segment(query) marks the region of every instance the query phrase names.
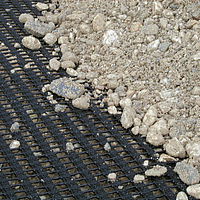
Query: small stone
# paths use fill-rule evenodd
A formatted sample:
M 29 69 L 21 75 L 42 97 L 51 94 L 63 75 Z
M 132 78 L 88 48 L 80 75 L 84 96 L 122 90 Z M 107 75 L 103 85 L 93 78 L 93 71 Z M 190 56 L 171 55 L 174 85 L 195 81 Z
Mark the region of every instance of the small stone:
M 132 106 L 132 102 L 130 98 L 126 97 L 125 97 L 121 99 L 120 102 L 120 106 L 124 109 L 126 106 L 131 107 Z
M 81 33 L 85 34 L 89 34 L 91 31 L 91 29 L 89 25 L 87 24 L 81 24 L 79 27 Z
M 77 20 L 81 21 L 87 18 L 87 14 L 85 13 L 72 13 L 74 14 L 70 14 L 66 16 L 66 20 L 70 20 L 73 21 Z
M 71 142 L 67 142 L 66 145 L 66 150 L 69 154 L 70 151 L 74 151 L 74 147 L 72 143 Z
M 64 60 L 66 61 L 61 62 L 61 67 L 64 69 L 71 68 L 75 68 L 76 66 L 73 61 L 69 60 Z
M 133 121 L 135 117 L 136 113 L 134 109 L 135 108 L 133 108 L 129 106 L 125 106 L 125 108 L 123 110 L 122 117 L 121 115 L 121 120 L 120 120 L 122 125 L 125 129 L 129 128 L 133 125 Z
M 120 101 L 120 99 L 118 93 L 112 93 L 111 95 L 110 93 L 110 98 L 111 98 L 113 103 L 114 103 L 115 106 L 118 106 Z
M 198 21 L 196 20 L 189 20 L 186 24 L 185 26 L 187 26 L 185 27 L 190 29 L 191 28 L 196 24 L 197 24 Z
M 153 168 L 146 171 L 145 170 L 145 175 L 148 176 L 156 176 L 160 177 L 161 176 L 167 172 L 167 168 L 163 166 L 157 165 L 153 167 Z
M 145 125 L 141 125 L 143 126 L 140 126 L 139 134 L 143 136 L 146 136 L 147 135 L 148 127 Z
M 151 106 L 146 113 L 143 119 L 143 125 L 150 126 L 156 121 L 157 117 L 157 108 L 156 110 L 155 106 Z
M 16 48 L 20 48 L 22 46 L 18 43 L 15 43 L 14 46 Z
M 108 180 L 112 182 L 115 182 L 117 177 L 116 173 L 109 173 L 108 176 Z
M 103 44 L 105 44 L 109 46 L 114 45 L 114 46 L 118 44 L 119 43 L 118 38 L 118 36 L 116 32 L 112 30 L 109 30 L 105 32 L 103 36 Z
M 15 132 L 19 131 L 19 126 L 21 125 L 17 122 L 14 122 L 11 126 L 10 130 L 11 132 Z
M 197 97 L 195 101 L 195 104 L 199 106 L 200 106 L 200 97 Z
M 105 25 L 105 18 L 103 14 L 99 13 L 94 17 L 92 24 L 93 26 L 93 30 L 98 32 L 99 31 L 104 29 Z
M 115 106 L 109 106 L 108 109 L 108 113 L 114 115 L 118 114 L 117 109 Z
M 156 130 L 156 132 L 161 134 L 164 135 L 168 135 L 169 133 L 169 128 L 168 128 L 166 120 L 162 118 L 163 119 L 161 119 L 154 124 L 153 126 Z
M 192 166 L 187 164 L 183 162 L 178 162 L 175 167 L 174 170 L 179 176 L 182 181 L 188 185 L 191 185 L 199 183 L 199 177 L 198 170 L 193 167 Z
M 32 49 L 30 50 L 35 50 L 40 49 L 41 45 L 40 41 L 36 38 L 32 36 L 25 36 L 22 40 L 22 44 L 27 48 Z
M 72 68 L 67 68 L 66 70 L 67 74 L 69 74 L 71 76 L 76 76 L 74 77 L 78 76 L 78 72 Z
M 119 85 L 118 81 L 114 80 L 110 80 L 109 82 L 108 80 L 107 87 L 109 89 L 116 89 Z
M 176 200 L 188 200 L 188 198 L 185 192 L 182 191 L 178 193 L 176 197 Z
M 107 151 L 110 151 L 111 149 L 111 147 L 109 143 L 108 142 L 104 145 L 104 149 Z
M 143 165 L 143 166 L 147 167 L 149 164 L 149 160 L 144 160 Z
M 140 126 L 141 124 L 141 119 L 137 118 L 134 118 L 134 125 L 136 126 Z
M 161 154 L 158 160 L 160 162 L 176 162 L 178 159 L 163 153 L 164 154 Z
M 139 126 L 134 126 L 131 130 L 131 131 L 134 135 L 138 135 L 139 134 L 139 130 L 140 130 Z
M 185 158 L 186 154 L 185 150 L 183 146 L 180 142 L 175 136 L 173 139 L 169 140 L 167 144 L 165 145 L 165 149 L 168 154 L 174 157 Z
M 171 103 L 170 103 L 166 101 L 162 102 L 160 102 L 157 104 L 159 108 L 162 112 L 163 114 L 168 113 L 171 109 Z
M 143 34 L 144 33 L 147 35 L 154 35 L 158 34 L 159 28 L 156 24 L 148 24 L 150 25 L 146 25 L 142 27 Z
M 56 94 L 65 98 L 71 99 L 75 99 L 79 97 L 85 92 L 84 87 L 84 86 L 74 81 L 73 81 L 66 77 L 64 77 L 52 81 L 49 88 L 53 93 L 57 93 Z
M 34 20 L 34 18 L 31 14 L 25 13 L 21 14 L 19 17 L 19 21 L 22 23 L 26 23 L 28 21 Z
M 55 112 L 64 112 L 67 107 L 66 105 L 56 104 L 55 107 Z
M 192 94 L 195 95 L 200 95 L 200 87 L 196 86 L 195 86 L 192 91 Z
M 66 36 L 62 36 L 58 38 L 58 44 L 68 44 L 69 42 L 69 38 Z
M 188 154 L 190 158 L 192 158 L 199 162 L 200 162 L 200 141 L 192 141 L 190 142 L 186 145 L 186 149 L 187 153 Z
M 192 14 L 192 17 L 197 20 L 199 20 L 200 18 L 200 8 L 198 6 Z
M 9 146 L 11 150 L 12 149 L 19 148 L 20 146 L 20 142 L 17 140 L 13 140 Z
M 163 7 L 161 3 L 160 2 L 156 2 L 154 1 L 152 5 L 153 14 L 155 14 L 156 15 L 161 13 L 163 9 Z
M 64 35 L 65 30 L 62 28 L 57 28 L 51 32 L 58 38 Z
M 163 11 L 163 15 L 164 17 L 169 19 L 174 17 L 174 15 L 172 11 L 167 9 Z
M 188 186 L 186 190 L 188 194 L 197 199 L 200 199 L 200 184 L 196 184 L 194 185 Z
M 51 32 L 52 30 L 52 26 L 50 24 L 46 24 L 39 21 L 29 20 L 28 22 L 27 20 L 24 26 L 24 27 L 28 33 L 32 34 L 33 36 L 40 37 L 44 37 L 46 34 Z
M 75 63 L 78 63 L 78 59 L 76 55 L 73 53 L 69 51 L 67 51 L 62 55 L 61 60 L 61 61 L 65 61 L 68 60 L 69 62 L 69 60 Z
M 43 39 L 47 44 L 52 45 L 57 41 L 57 37 L 52 33 L 47 33 Z
M 139 30 L 142 24 L 139 22 L 133 22 L 130 28 L 131 33 L 132 32 L 135 32 Z
M 136 183 L 140 183 L 144 182 L 145 178 L 145 176 L 144 175 L 136 174 L 134 177 L 133 182 Z
M 48 10 L 48 4 L 43 3 L 39 2 L 36 4 L 36 7 L 39 11 Z
M 88 109 L 90 105 L 90 99 L 89 98 L 85 96 L 82 96 L 73 100 L 72 101 L 72 105 L 77 108 L 82 109 Z
M 159 47 L 159 50 L 163 52 L 166 52 L 168 50 L 170 43 L 161 43 Z
M 200 60 L 200 52 L 192 56 L 195 61 Z
M 150 127 L 149 131 L 147 132 L 146 141 L 155 146 L 159 146 L 164 144 L 165 142 L 163 135 L 159 132 L 156 131 L 155 127 Z
M 157 49 L 160 43 L 160 40 L 158 39 L 154 41 L 153 41 L 150 43 L 149 43 L 147 47 L 149 51 L 153 51 Z
M 54 70 L 58 71 L 60 67 L 60 63 L 56 58 L 52 58 L 51 60 L 50 58 L 49 64 L 50 68 Z

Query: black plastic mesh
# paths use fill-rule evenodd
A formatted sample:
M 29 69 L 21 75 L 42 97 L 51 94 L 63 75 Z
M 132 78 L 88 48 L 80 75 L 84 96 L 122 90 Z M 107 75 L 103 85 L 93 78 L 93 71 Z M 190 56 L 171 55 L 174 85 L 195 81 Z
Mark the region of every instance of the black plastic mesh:
M 36 16 L 40 14 L 32 5 L 31 1 L 27 0 L 0 0 L 0 40 L 5 44 L 0 46 L 0 199 L 6 199 L 10 200 L 21 199 L 50 199 L 79 200 L 90 199 L 95 200 L 106 199 L 148 199 L 171 200 L 176 199 L 176 194 L 180 191 L 185 191 L 186 185 L 182 183 L 172 169 L 176 163 L 171 163 L 163 164 L 168 168 L 168 172 L 163 177 L 147 178 L 144 183 L 134 184 L 133 179 L 136 174 L 141 174 L 147 169 L 158 163 L 155 154 L 163 151 L 160 149 L 154 149 L 147 144 L 144 139 L 139 136 L 135 136 L 129 131 L 123 129 L 119 122 L 119 118 L 108 114 L 104 108 L 100 107 L 97 100 L 93 100 L 91 108 L 87 110 L 80 110 L 73 107 L 70 102 L 66 102 L 61 98 L 56 97 L 59 103 L 67 105 L 66 111 L 62 113 L 56 113 L 52 104 L 47 100 L 46 95 L 41 91 L 43 86 L 55 79 L 66 75 L 65 71 L 49 71 L 46 67 L 51 56 L 53 49 L 42 42 L 43 48 L 37 51 L 31 51 L 23 47 L 17 49 L 13 46 L 16 42 L 20 43 L 23 36 L 27 35 L 21 23 L 17 20 L 20 14 L 26 12 Z M 10 128 L 14 121 L 20 122 L 20 131 L 11 133 Z M 13 139 L 20 141 L 20 148 L 16 149 L 10 149 L 9 146 Z M 112 172 L 117 173 L 117 181 L 112 183 L 108 180 L 107 175 Z M 72 142 L 75 147 L 74 151 L 67 153 L 65 145 L 68 141 Z M 107 141 L 112 147 L 110 152 L 104 151 L 104 146 Z M 149 166 L 144 168 L 143 164 L 144 160 L 149 160 Z M 23 67 L 28 63 L 30 64 L 30 68 Z

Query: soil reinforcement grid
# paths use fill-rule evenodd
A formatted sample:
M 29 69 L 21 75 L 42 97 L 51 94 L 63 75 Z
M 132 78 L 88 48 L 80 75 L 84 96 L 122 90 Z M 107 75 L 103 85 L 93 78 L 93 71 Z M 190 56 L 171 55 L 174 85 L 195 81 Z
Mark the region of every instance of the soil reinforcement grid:
M 185 191 L 187 186 L 181 181 L 173 170 L 175 163 L 171 162 L 165 163 L 158 163 L 156 154 L 162 152 L 162 149 L 154 148 L 148 145 L 142 137 L 133 135 L 130 130 L 126 130 L 121 127 L 119 120 L 119 116 L 112 116 L 107 113 L 104 107 L 100 107 L 98 99 L 92 100 L 90 109 L 84 110 L 80 110 L 73 107 L 70 101 L 66 102 L 64 99 L 57 96 L 54 97 L 59 103 L 67 106 L 65 112 L 55 112 L 54 105 L 47 100 L 47 95 L 42 92 L 42 87 L 57 78 L 67 76 L 66 71 L 49 71 L 46 67 L 50 58 L 52 58 L 53 47 L 50 47 L 41 41 L 43 46 L 40 50 L 32 51 L 25 48 L 21 43 L 22 38 L 27 35 L 22 25 L 18 20 L 20 13 L 30 13 L 35 17 L 41 13 L 33 6 L 30 0 L 2 0 L 0 3 L 0 40 L 1 44 L 0 49 L 0 199 L 16 200 L 18 199 L 25 200 L 44 199 L 67 200 L 82 200 L 86 199 L 97 200 L 119 199 L 128 200 L 132 199 L 163 200 L 175 200 L 178 192 Z M 160 177 L 147 177 L 143 183 L 134 183 L 133 181 L 135 174 L 143 174 L 148 169 L 157 164 L 166 166 L 168 170 L 166 174 Z M 19 131 L 11 132 L 10 127 L 14 122 L 18 122 L 20 126 Z M 74 147 L 74 151 L 66 152 L 66 142 L 71 142 Z M 18 140 L 20 144 L 19 148 L 10 148 L 10 145 L 13 140 Z M 109 173 L 114 173 L 118 176 L 114 182 L 107 179 Z M 108 141 L 111 146 L 111 151 L 105 151 L 104 146 Z M 20 42 L 21 47 L 17 49 L 13 45 Z M 149 166 L 144 166 L 143 164 L 145 160 L 149 160 Z M 29 62 L 30 67 L 23 67 Z

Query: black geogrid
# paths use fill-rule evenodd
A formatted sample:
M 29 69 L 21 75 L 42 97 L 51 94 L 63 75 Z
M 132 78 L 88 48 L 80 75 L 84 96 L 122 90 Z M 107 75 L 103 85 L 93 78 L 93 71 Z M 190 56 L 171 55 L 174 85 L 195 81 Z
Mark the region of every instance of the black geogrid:
M 149 168 L 157 163 L 154 149 L 145 143 L 144 139 L 138 136 L 133 136 L 130 131 L 125 131 L 121 127 L 119 131 L 119 119 L 107 114 L 93 101 L 90 109 L 84 111 L 74 108 L 70 103 L 66 103 L 68 111 L 61 113 L 55 113 L 52 106 L 41 91 L 43 85 L 49 83 L 56 78 L 63 76 L 63 72 L 54 72 L 50 73 L 44 66 L 52 56 L 46 47 L 38 51 L 31 51 L 23 47 L 18 51 L 13 46 L 15 42 L 21 43 L 22 36 L 26 35 L 22 25 L 18 20 L 18 14 L 31 11 L 35 16 L 41 14 L 32 5 L 31 1 L 27 0 L 5 0 L 0 2 L 0 40 L 4 43 L 6 48 L 0 51 L 0 95 L 0 137 L 0 199 L 38 199 L 46 197 L 46 199 L 63 199 L 67 200 L 76 199 L 128 199 L 167 199 L 169 200 L 176 199 L 177 192 L 186 190 L 186 185 L 182 183 L 172 169 L 173 163 L 165 165 L 168 169 L 167 174 L 162 177 L 148 178 L 148 183 L 133 184 L 134 174 L 143 173 L 147 168 L 143 166 L 144 159 L 151 161 Z M 82 149 L 80 152 L 75 151 L 67 153 L 64 145 L 70 140 L 81 145 L 74 149 Z M 9 130 L 16 118 L 22 125 L 20 131 L 12 134 Z M 19 150 L 10 150 L 9 145 L 12 139 L 16 139 L 20 141 L 20 146 Z M 23 68 L 26 63 L 26 54 L 37 67 L 38 71 L 34 68 L 28 69 Z M 11 62 L 14 58 L 11 56 L 16 56 L 17 64 L 22 69 L 18 72 L 10 73 L 14 67 Z M 107 175 L 112 172 L 118 174 L 118 180 L 112 183 L 107 180 Z M 108 142 L 113 144 L 110 152 L 106 152 L 103 147 L 109 138 L 113 138 Z M 33 114 L 37 114 L 35 118 L 31 118 L 30 115 L 25 108 L 27 105 L 33 110 Z M 132 143 L 127 142 L 132 139 L 140 147 L 134 148 Z M 8 22 L 12 22 L 13 27 L 9 27 Z M 54 151 L 55 147 L 60 149 L 58 152 Z M 44 136 L 47 131 L 51 136 Z M 36 155 L 37 152 L 42 152 L 42 155 Z M 25 160 L 28 164 L 20 164 Z M 37 177 L 37 181 L 32 180 L 33 177 Z M 81 175 L 79 177 L 72 179 L 76 175 Z M 62 102 L 62 98 L 57 98 L 58 100 Z M 72 172 L 69 170 L 75 170 L 79 172 Z M 61 129 L 67 130 L 61 133 Z M 28 137 L 34 138 L 28 141 Z M 53 137 L 53 141 L 47 141 Z M 125 151 L 125 155 L 119 154 Z M 118 152 L 117 148 L 123 149 Z M 32 176 L 28 173 L 33 171 Z M 13 183 L 14 180 L 18 182 L 17 184 Z M 42 115 L 47 112 L 51 114 Z M 13 189 L 18 186 L 20 189 Z M 13 116 L 16 112 L 18 116 Z M 63 128 L 58 128 L 60 124 Z M 31 133 L 26 136 L 26 132 Z M 51 146 L 55 142 L 56 146 Z M 129 162 L 125 158 L 130 158 Z M 30 167 L 25 169 L 25 165 Z M 105 135 L 106 131 L 110 134 Z M 51 168 L 52 172 L 47 171 Z M 6 105 L 10 106 L 9 110 Z M 14 109 L 11 113 L 10 109 Z M 29 144 L 33 141 L 33 145 Z M 145 159 L 141 157 L 145 155 Z M 41 160 L 44 156 L 45 160 Z M 7 137 L 12 135 L 12 138 Z M 61 182 L 56 183 L 56 180 Z M 123 188 L 119 189 L 121 185 Z

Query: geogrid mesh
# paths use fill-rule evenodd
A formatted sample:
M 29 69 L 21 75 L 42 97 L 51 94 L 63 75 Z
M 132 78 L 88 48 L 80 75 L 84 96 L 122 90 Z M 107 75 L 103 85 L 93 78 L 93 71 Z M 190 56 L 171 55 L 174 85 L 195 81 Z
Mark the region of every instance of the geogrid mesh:
M 98 99 L 92 100 L 92 106 L 87 110 L 80 110 L 73 107 L 70 102 L 66 102 L 61 98 L 55 96 L 58 102 L 68 106 L 65 112 L 56 113 L 52 104 L 47 100 L 46 95 L 42 93 L 42 87 L 57 78 L 68 75 L 63 71 L 49 71 L 46 67 L 51 56 L 53 49 L 42 42 L 43 48 L 36 51 L 31 51 L 23 47 L 17 49 L 13 47 L 16 42 L 20 43 L 23 36 L 27 35 L 21 23 L 18 20 L 19 15 L 24 12 L 30 13 L 35 17 L 40 14 L 32 5 L 31 1 L 27 0 L 4 0 L 0 2 L 0 40 L 5 44 L 0 46 L 0 181 L 0 199 L 21 199 L 25 200 L 30 199 L 50 199 L 79 200 L 90 199 L 94 200 L 107 199 L 148 199 L 171 200 L 176 199 L 176 194 L 180 191 L 185 191 L 186 185 L 182 183 L 172 169 L 176 163 L 160 164 L 168 167 L 168 172 L 163 177 L 148 177 L 144 183 L 133 184 L 133 179 L 136 174 L 144 174 L 145 170 L 157 164 L 156 152 L 162 152 L 162 150 L 153 148 L 146 143 L 144 139 L 139 136 L 135 136 L 129 131 L 123 129 L 119 122 L 119 118 L 108 114 L 103 107 L 100 107 Z M 20 125 L 20 131 L 16 132 L 10 132 L 10 126 L 17 121 Z M 14 139 L 20 141 L 21 146 L 17 149 L 10 149 L 9 146 Z M 117 173 L 117 181 L 113 182 L 108 181 L 107 175 L 112 172 Z M 75 147 L 74 151 L 68 153 L 65 146 L 68 141 L 72 142 Z M 104 151 L 104 146 L 108 141 L 111 146 L 111 152 Z M 143 166 L 144 160 L 149 160 L 149 167 Z M 30 64 L 30 69 L 23 66 L 28 63 Z

